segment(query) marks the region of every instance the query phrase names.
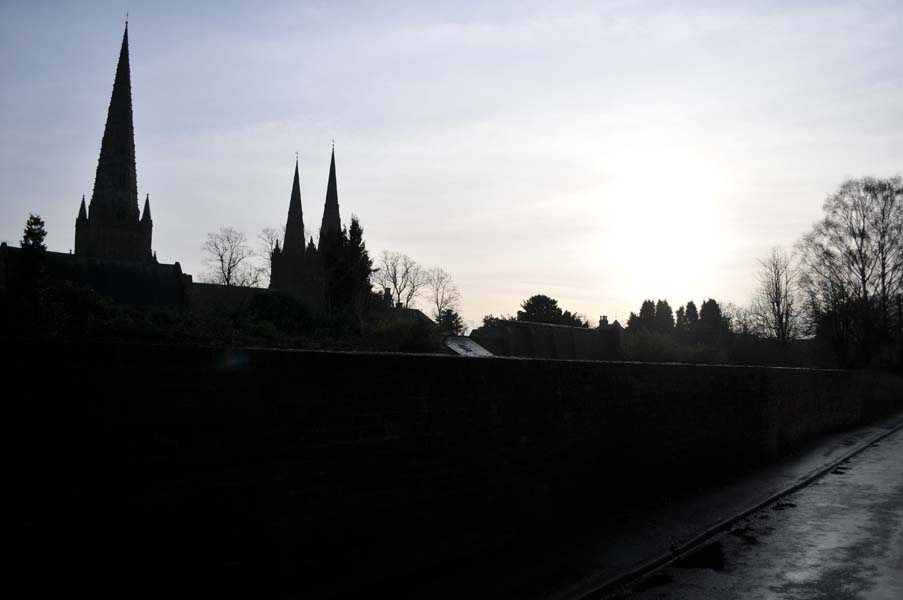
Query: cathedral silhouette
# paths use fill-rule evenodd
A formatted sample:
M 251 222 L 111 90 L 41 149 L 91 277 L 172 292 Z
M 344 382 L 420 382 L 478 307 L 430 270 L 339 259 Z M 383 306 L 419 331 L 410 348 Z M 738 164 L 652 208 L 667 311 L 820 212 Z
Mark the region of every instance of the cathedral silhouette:
M 82 197 L 75 223 L 74 254 L 47 252 L 49 276 L 85 285 L 118 302 L 132 305 L 207 308 L 214 306 L 232 308 L 267 290 L 257 288 L 242 288 L 194 282 L 191 276 L 183 273 L 178 262 L 171 265 L 158 263 L 152 244 L 153 226 L 149 194 L 145 195 L 143 211 L 139 209 L 128 37 L 128 25 L 126 21 L 90 202 Z M 323 244 L 332 236 L 342 234 L 336 178 L 335 150 L 333 145 L 323 216 L 319 232 L 319 248 L 310 237 L 306 242 L 300 188 L 299 165 L 296 159 L 284 239 L 272 250 L 270 289 L 286 293 L 298 298 L 314 310 L 322 310 L 324 302 Z M 4 246 L 0 250 L 0 283 L 7 279 L 5 272 L 14 269 L 20 249 Z
M 149 195 L 146 196 L 143 214 L 139 217 L 136 166 L 128 41 L 128 26 L 126 22 L 96 173 L 93 192 L 87 211 L 83 196 L 75 226 L 75 254 L 79 256 L 147 261 L 154 260 L 151 247 L 153 226 L 151 217 Z

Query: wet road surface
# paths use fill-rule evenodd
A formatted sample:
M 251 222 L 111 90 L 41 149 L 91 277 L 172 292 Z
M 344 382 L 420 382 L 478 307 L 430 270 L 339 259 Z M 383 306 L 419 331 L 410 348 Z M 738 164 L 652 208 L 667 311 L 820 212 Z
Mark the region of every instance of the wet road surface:
M 899 431 L 863 451 L 809 486 L 785 497 L 734 525 L 731 531 L 705 544 L 694 553 L 634 584 L 631 589 L 608 597 L 615 598 L 646 599 L 674 598 L 679 599 L 878 599 L 903 600 L 903 429 Z

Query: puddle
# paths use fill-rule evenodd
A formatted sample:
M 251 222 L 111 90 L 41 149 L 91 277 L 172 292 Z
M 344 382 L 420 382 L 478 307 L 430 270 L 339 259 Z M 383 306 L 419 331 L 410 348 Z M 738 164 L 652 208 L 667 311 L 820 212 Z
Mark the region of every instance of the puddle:
M 680 559 L 673 564 L 674 567 L 685 569 L 700 569 L 704 568 L 711 569 L 715 571 L 723 571 L 725 566 L 724 556 L 720 542 L 714 542 Z
M 756 545 L 760 543 L 752 528 L 746 525 L 745 527 L 732 530 L 731 534 L 741 540 L 744 544 L 751 545 Z
M 780 502 L 771 507 L 774 511 L 781 511 L 790 508 L 795 508 L 797 505 L 791 502 Z

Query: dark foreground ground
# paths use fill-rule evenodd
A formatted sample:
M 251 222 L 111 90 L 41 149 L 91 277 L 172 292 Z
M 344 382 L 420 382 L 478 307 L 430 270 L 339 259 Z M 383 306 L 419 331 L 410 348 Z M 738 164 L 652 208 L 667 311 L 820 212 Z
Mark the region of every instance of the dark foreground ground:
M 903 430 L 898 430 L 808 486 L 737 523 L 732 530 L 689 556 L 637 583 L 632 590 L 611 597 L 638 599 L 748 599 L 876 599 L 898 600 L 903 598 Z

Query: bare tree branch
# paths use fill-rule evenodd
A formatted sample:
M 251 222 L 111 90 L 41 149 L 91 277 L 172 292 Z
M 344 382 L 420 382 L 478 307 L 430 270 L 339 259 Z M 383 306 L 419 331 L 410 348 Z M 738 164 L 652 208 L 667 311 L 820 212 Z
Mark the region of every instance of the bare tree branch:
M 434 319 L 438 322 L 442 314 L 447 310 L 457 310 L 460 299 L 460 294 L 451 277 L 447 272 L 440 268 L 432 268 L 427 273 L 428 299 L 432 310 Z
M 217 233 L 207 233 L 207 239 L 201 248 L 205 253 L 204 262 L 210 270 L 203 276 L 204 282 L 244 287 L 255 287 L 260 283 L 265 273 L 265 269 L 254 263 L 255 253 L 248 245 L 245 235 L 231 227 L 223 227 Z
M 774 247 L 766 258 L 760 261 L 760 268 L 758 276 L 758 284 L 750 310 L 752 325 L 760 334 L 776 339 L 780 345 L 785 345 L 797 337 L 799 330 L 800 307 L 799 294 L 799 275 L 795 256 L 787 253 L 779 247 Z
M 409 308 L 414 300 L 419 297 L 427 283 L 427 274 L 415 261 L 405 254 L 385 250 L 381 254 L 377 265 L 377 269 L 373 276 L 373 281 L 381 287 L 389 289 L 394 303 L 400 303 L 404 308 Z

